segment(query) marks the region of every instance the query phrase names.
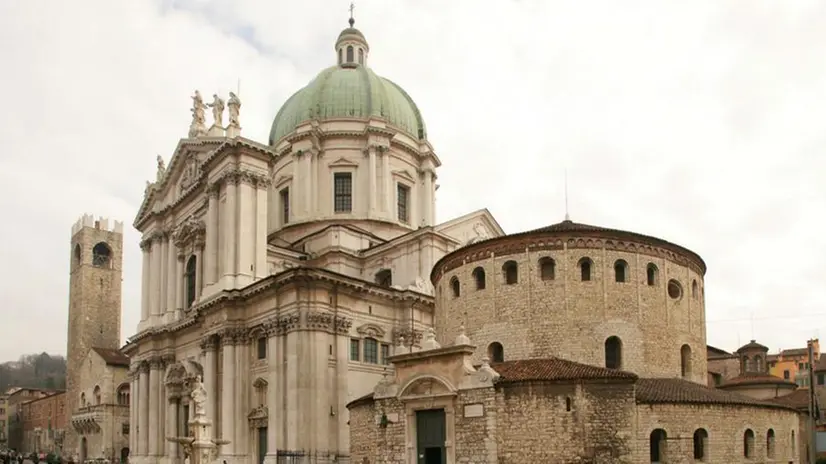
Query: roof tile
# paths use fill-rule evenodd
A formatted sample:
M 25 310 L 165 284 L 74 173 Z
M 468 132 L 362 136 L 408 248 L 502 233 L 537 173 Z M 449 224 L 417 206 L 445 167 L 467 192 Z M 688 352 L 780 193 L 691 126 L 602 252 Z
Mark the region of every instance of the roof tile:
M 101 348 L 97 347 L 91 348 L 99 355 L 102 357 L 106 364 L 110 365 L 119 366 L 123 366 L 128 367 L 130 363 L 129 358 L 118 349 Z
M 529 359 L 509 361 L 492 364 L 492 368 L 502 376 L 501 382 L 546 381 L 598 380 L 634 381 L 638 378 L 635 374 L 619 370 L 605 368 L 579 363 L 558 358 L 547 358 L 543 359 Z
M 637 381 L 636 392 L 637 403 L 648 404 L 690 404 L 723 405 L 738 405 L 777 408 L 789 408 L 787 406 L 769 402 L 760 401 L 744 395 L 708 387 L 704 385 L 682 379 L 662 379 L 642 378 Z

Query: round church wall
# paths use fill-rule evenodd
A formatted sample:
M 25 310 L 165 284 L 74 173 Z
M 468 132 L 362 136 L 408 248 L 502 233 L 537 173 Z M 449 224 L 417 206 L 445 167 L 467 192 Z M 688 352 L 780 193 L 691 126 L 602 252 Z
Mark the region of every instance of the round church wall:
M 565 231 L 551 230 L 511 235 L 469 245 L 446 256 L 435 265 L 432 276 L 437 298 L 435 321 L 438 342 L 449 343 L 463 326 L 476 347 L 475 360 L 488 356 L 492 361 L 531 358 L 557 357 L 593 365 L 615 367 L 637 373 L 642 377 L 682 377 L 705 385 L 707 372 L 703 278 L 706 267 L 700 257 L 690 251 L 664 241 L 636 234 L 568 223 Z

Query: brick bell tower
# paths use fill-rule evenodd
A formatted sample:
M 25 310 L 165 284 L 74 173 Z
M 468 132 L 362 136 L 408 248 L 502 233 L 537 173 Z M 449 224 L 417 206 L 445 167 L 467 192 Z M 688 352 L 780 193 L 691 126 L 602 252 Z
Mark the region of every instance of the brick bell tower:
M 80 397 L 83 386 L 79 385 L 81 364 L 92 347 L 120 349 L 123 236 L 123 223 L 116 221 L 110 226 L 109 220 L 104 218 L 95 219 L 92 215 L 84 215 L 72 227 L 70 262 L 70 277 L 67 344 L 67 412 L 72 415 L 78 410 Z M 78 449 L 77 434 L 69 424 L 64 441 L 64 451 L 71 453 Z

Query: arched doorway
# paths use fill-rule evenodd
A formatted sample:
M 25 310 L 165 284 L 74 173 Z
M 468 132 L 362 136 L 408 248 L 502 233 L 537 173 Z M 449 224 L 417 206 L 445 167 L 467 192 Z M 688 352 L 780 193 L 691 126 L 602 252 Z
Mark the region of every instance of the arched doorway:
M 129 454 L 129 447 L 125 447 L 121 449 L 120 457 L 121 461 L 121 464 L 124 464 L 128 462 Z
M 82 437 L 80 444 L 80 464 L 83 464 L 87 459 L 87 439 L 86 437 Z

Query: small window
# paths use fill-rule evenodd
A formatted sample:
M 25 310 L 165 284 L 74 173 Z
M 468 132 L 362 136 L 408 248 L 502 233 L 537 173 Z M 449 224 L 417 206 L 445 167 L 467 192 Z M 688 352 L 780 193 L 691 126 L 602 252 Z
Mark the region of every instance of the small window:
M 766 442 L 767 452 L 767 458 L 775 458 L 775 433 L 773 429 L 769 429 L 767 432 Z
M 110 247 L 104 242 L 100 242 L 93 247 L 93 266 L 97 267 L 108 268 L 110 267 L 112 254 Z
M 657 285 L 658 275 L 658 269 L 656 265 L 652 263 L 648 263 L 646 271 L 647 277 L 647 286 L 653 286 Z
M 375 274 L 375 283 L 380 286 L 388 288 L 392 287 L 392 271 L 389 269 L 384 269 Z
M 360 341 L 357 339 L 350 339 L 350 361 L 360 361 Z
M 693 443 L 694 459 L 698 461 L 704 461 L 707 457 L 708 435 L 707 430 L 700 428 L 695 431 L 693 435 Z
M 476 285 L 476 290 L 482 290 L 486 288 L 486 278 L 484 269 L 482 267 L 478 267 L 474 269 L 472 274 Z
M 354 50 L 353 46 L 347 46 L 346 52 L 347 62 L 348 63 L 353 63 L 354 61 Z
M 343 49 L 339 49 L 338 54 L 338 63 L 341 64 L 343 63 Z
M 572 398 L 570 397 L 566 397 L 565 401 L 566 405 L 566 411 L 570 412 L 572 409 Z
M 376 339 L 370 338 L 364 338 L 364 362 L 374 364 L 378 364 L 379 362 L 378 343 Z
M 359 64 L 362 65 L 364 64 L 364 50 L 361 48 L 359 48 L 358 53 L 359 56 L 358 59 Z
M 409 223 L 409 206 L 410 188 L 400 183 L 397 186 L 397 216 L 399 221 L 403 223 Z
M 698 288 L 698 284 L 696 280 L 692 280 L 692 298 L 697 299 L 698 299 L 699 293 Z
M 383 365 L 389 365 L 390 363 L 388 358 L 390 357 L 390 346 L 387 344 L 381 344 L 381 361 Z
M 460 296 L 460 283 L 457 277 L 454 276 L 451 280 L 450 283 L 452 291 L 453 297 L 455 298 L 459 298 Z
M 692 368 L 691 349 L 689 345 L 685 344 L 681 347 L 681 376 L 684 378 L 689 378 L 692 373 Z
M 75 266 L 79 266 L 81 263 L 81 248 L 79 244 L 76 244 L 74 248 L 74 256 L 73 254 Z
M 290 217 L 290 204 L 289 187 L 281 189 L 279 193 L 281 205 L 281 220 L 282 224 L 288 224 Z
M 667 289 L 669 297 L 675 300 L 681 299 L 682 295 L 682 288 L 679 282 L 673 279 L 668 281 Z
M 581 277 L 581 281 L 590 281 L 592 278 L 592 262 L 589 258 L 585 257 L 585 258 L 580 259 L 578 265 L 580 269 Z
M 783 378 L 786 380 L 789 380 L 790 378 L 790 371 L 788 370 L 784 370 L 783 374 Z
M 667 437 L 666 432 L 662 429 L 656 429 L 650 433 L 650 441 L 649 445 L 650 449 L 650 459 L 651 463 L 661 463 L 666 462 L 666 449 Z
M 539 264 L 541 280 L 546 281 L 555 279 L 555 262 L 552 258 L 544 257 L 539 260 Z
M 257 338 L 257 359 L 262 360 L 267 358 L 267 338 L 262 336 L 262 337 Z
M 348 172 L 341 172 L 337 173 L 334 173 L 334 211 L 337 213 L 347 213 L 352 211 L 352 174 Z
M 509 285 L 518 284 L 518 264 L 514 261 L 508 261 L 503 264 L 502 270 L 505 284 Z
M 190 307 L 194 304 L 196 297 L 196 284 L 197 262 L 196 256 L 192 255 L 188 260 L 185 269 L 185 275 L 184 275 L 186 294 L 186 308 Z
M 747 458 L 753 458 L 755 455 L 754 444 L 755 438 L 754 433 L 751 429 L 747 429 L 744 433 L 743 438 L 743 456 Z
M 619 283 L 623 283 L 628 282 L 628 263 L 623 260 L 617 260 L 614 265 L 615 282 Z
M 498 342 L 494 342 L 489 345 L 488 350 L 488 356 L 493 363 L 499 363 L 504 362 L 504 350 L 502 344 Z
M 622 365 L 622 343 L 619 337 L 615 336 L 611 336 L 606 339 L 605 344 L 605 367 L 611 369 L 620 369 Z

